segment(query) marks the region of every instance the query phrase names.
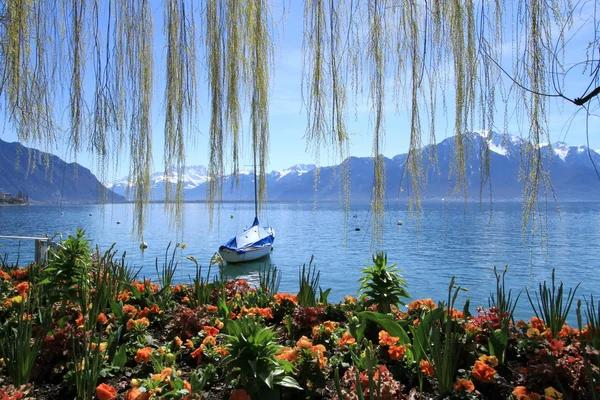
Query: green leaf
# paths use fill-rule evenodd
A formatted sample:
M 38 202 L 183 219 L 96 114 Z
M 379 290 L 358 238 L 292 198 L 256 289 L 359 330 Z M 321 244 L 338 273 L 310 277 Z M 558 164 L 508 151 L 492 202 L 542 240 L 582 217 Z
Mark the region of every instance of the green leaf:
M 303 388 L 299 386 L 298 382 L 293 378 L 289 376 L 286 376 L 276 382 L 281 386 L 298 389 L 299 390 L 303 390 Z
M 376 323 L 385 329 L 391 335 L 399 338 L 401 344 L 405 345 L 410 344 L 410 340 L 405 330 L 399 323 L 389 316 L 384 314 L 379 313 L 370 311 L 364 311 L 357 314 L 360 317 L 369 320 Z
M 117 367 L 121 368 L 127 363 L 126 345 L 122 345 L 116 353 L 114 358 L 113 361 L 113 365 Z
M 122 306 L 121 306 L 112 299 L 109 299 L 109 303 L 111 310 L 116 317 L 118 319 L 122 319 L 123 315 L 122 310 Z

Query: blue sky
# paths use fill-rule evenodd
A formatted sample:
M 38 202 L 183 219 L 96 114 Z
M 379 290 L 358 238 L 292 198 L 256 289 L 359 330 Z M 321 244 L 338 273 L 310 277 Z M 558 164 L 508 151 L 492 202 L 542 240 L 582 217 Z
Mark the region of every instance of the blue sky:
M 297 163 L 311 163 L 315 161 L 311 153 L 306 151 L 305 133 L 306 121 L 301 95 L 303 12 L 301 1 L 286 2 L 288 13 L 276 39 L 276 52 L 271 90 L 270 117 L 271 138 L 270 143 L 269 169 L 283 169 Z M 162 101 L 165 51 L 162 36 L 162 6 L 160 2 L 153 1 L 155 35 L 155 80 L 153 122 L 154 171 L 162 171 L 163 139 L 163 124 Z M 562 100 L 548 102 L 548 122 L 552 141 L 565 141 L 571 145 L 586 144 L 585 129 L 586 118 L 581 108 Z M 347 129 L 350 133 L 349 154 L 355 156 L 372 156 L 371 114 L 368 101 L 360 99 L 356 111 L 349 92 Z M 208 161 L 208 138 L 209 110 L 204 66 L 202 61 L 199 65 L 199 102 L 201 109 L 191 145 L 187 146 L 187 165 L 206 165 Z M 407 151 L 409 138 L 409 114 L 407 108 L 401 108 L 397 113 L 390 86 L 387 100 L 384 148 L 383 154 L 390 157 Z M 591 27 L 584 12 L 575 17 L 582 20 L 584 26 L 567 46 L 566 61 L 568 65 L 585 59 L 584 49 Z M 446 116 L 439 110 L 436 116 L 436 136 L 438 142 L 453 134 L 453 110 L 451 105 L 453 94 L 450 90 L 448 94 L 449 105 Z M 516 135 L 527 135 L 526 119 L 518 116 L 523 112 L 521 104 L 509 103 L 508 110 L 507 132 Z M 583 88 L 588 82 L 575 70 L 567 76 L 568 96 L 579 97 Z M 252 159 L 249 137 L 249 125 L 246 118 L 244 122 L 244 136 L 241 165 L 248 166 Z M 593 116 L 589 120 L 590 148 L 600 148 L 600 136 L 598 130 L 598 118 Z M 121 158 L 119 169 L 109 172 L 108 179 L 119 178 L 127 174 L 128 158 Z M 79 163 L 97 172 L 94 158 L 88 154 L 82 153 L 76 158 Z M 0 139 L 11 141 L 17 140 L 9 124 L 0 122 L 4 129 L 0 131 Z M 321 165 L 327 165 L 340 161 L 332 154 L 322 150 Z M 48 149 L 65 159 L 74 160 L 65 145 L 57 149 Z M 498 104 L 497 130 L 503 130 L 504 105 Z M 428 144 L 428 132 L 423 132 L 424 144 Z M 505 45 L 508 54 L 513 44 L 508 41 Z M 510 56 L 502 60 L 510 65 Z M 91 69 L 87 78 L 91 80 Z M 484 128 L 475 125 L 474 129 Z M 279 13 L 280 9 L 276 8 L 275 13 Z M 369 92 L 365 90 L 365 98 Z

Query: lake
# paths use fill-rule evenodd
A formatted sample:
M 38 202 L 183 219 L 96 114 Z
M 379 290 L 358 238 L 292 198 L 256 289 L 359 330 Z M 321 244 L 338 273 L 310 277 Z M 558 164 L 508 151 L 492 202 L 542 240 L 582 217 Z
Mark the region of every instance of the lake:
M 413 299 L 431 297 L 435 300 L 446 299 L 449 280 L 455 275 L 457 284 L 469 289 L 461 297 L 457 305 L 461 309 L 467 295 L 471 300 L 471 312 L 478 305 L 487 306 L 488 295 L 495 289 L 493 266 L 503 269 L 508 264 L 507 286 L 515 291 L 523 290 L 517 310 L 517 317 L 528 318 L 533 314 L 524 290 L 527 285 L 536 290 L 539 282 L 550 279 L 552 268 L 556 268 L 556 278 L 565 282 L 566 290 L 581 282 L 576 298 L 594 296 L 600 299 L 600 203 L 560 203 L 560 214 L 554 204 L 548 204 L 548 211 L 542 218 L 545 225 L 542 233 L 522 235 L 522 203 L 494 203 L 491 212 L 489 203 L 425 203 L 419 222 L 410 216 L 405 205 L 388 205 L 382 249 L 388 254 L 388 263 L 397 263 L 408 283 L 408 291 Z M 40 205 L 0 207 L 0 235 L 23 236 L 53 235 L 59 231 L 65 237 L 79 227 L 84 228 L 90 240 L 105 251 L 113 242 L 121 252 L 126 251 L 128 263 L 142 269 L 141 276 L 154 277 L 156 257 L 161 266 L 168 243 L 186 243 L 186 248 L 177 250 L 178 268 L 177 281 L 189 282 L 195 266 L 185 257 L 193 255 L 205 268 L 221 243 L 252 224 L 254 207 L 251 203 L 230 203 L 221 205 L 215 212 L 213 229 L 209 231 L 209 216 L 204 203 L 187 203 L 185 207 L 185 228 L 180 236 L 172 229 L 162 204 L 150 204 L 144 240 L 149 246 L 144 252 L 139 248 L 140 241 L 132 237 L 133 204 L 97 205 Z M 269 205 L 261 220 L 261 224 L 274 226 L 276 237 L 273 252 L 269 261 L 283 272 L 280 291 L 295 293 L 298 289 L 298 271 L 314 256 L 313 263 L 321 273 L 320 283 L 323 288 L 332 288 L 330 300 L 338 302 L 346 295 L 356 295 L 361 269 L 372 261 L 371 225 L 372 219 L 368 205 L 352 206 L 346 225 L 338 203 L 309 203 L 277 203 Z M 8 262 L 23 264 L 33 260 L 33 242 L 0 239 L 0 254 L 8 254 Z M 229 276 L 257 282 L 259 269 L 264 262 L 226 267 L 224 272 Z M 569 321 L 575 322 L 574 309 Z

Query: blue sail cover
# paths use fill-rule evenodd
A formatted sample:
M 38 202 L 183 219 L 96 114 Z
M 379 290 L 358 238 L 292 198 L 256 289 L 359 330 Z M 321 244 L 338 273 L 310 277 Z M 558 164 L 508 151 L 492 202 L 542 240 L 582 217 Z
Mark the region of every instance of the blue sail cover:
M 223 246 L 239 253 L 243 253 L 247 248 L 254 247 L 261 247 L 267 245 L 272 244 L 274 240 L 274 235 L 272 229 L 270 228 L 261 227 L 257 217 L 255 217 L 252 227 L 231 239 Z

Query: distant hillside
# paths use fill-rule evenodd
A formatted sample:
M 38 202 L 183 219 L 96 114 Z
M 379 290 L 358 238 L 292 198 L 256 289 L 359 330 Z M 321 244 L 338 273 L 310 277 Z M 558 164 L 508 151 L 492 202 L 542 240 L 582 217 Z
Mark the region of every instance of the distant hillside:
M 104 187 L 89 170 L 75 163 L 67 163 L 56 156 L 22 146 L 17 143 L 10 143 L 0 140 L 0 191 L 10 193 L 14 195 L 20 192 L 32 202 L 49 202 L 54 203 L 62 201 L 69 203 L 98 203 L 104 190 L 108 202 L 123 202 L 125 198 Z

